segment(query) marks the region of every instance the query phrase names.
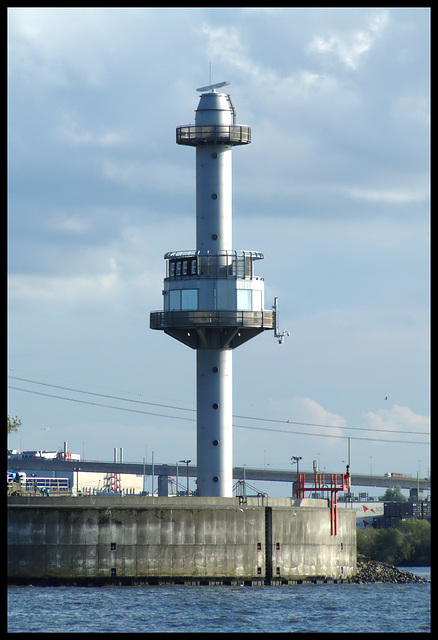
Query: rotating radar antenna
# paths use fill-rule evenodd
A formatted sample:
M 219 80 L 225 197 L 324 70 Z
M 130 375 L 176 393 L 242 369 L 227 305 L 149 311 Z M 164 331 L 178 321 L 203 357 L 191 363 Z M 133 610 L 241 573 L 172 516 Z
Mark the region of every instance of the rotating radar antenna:
M 212 84 L 199 88 L 196 89 L 196 91 L 201 92 L 212 91 L 212 92 L 216 90 L 225 86 L 227 86 L 231 83 L 228 81 L 224 81 L 218 83 Z

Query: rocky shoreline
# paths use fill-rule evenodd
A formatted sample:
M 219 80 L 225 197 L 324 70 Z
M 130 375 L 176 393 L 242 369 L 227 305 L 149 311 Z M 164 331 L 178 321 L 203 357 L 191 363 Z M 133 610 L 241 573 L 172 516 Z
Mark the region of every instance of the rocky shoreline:
M 382 562 L 373 561 L 363 557 L 357 557 L 357 575 L 350 582 L 361 584 L 381 582 L 386 583 L 429 583 L 430 580 L 415 575 L 408 571 L 400 569 Z

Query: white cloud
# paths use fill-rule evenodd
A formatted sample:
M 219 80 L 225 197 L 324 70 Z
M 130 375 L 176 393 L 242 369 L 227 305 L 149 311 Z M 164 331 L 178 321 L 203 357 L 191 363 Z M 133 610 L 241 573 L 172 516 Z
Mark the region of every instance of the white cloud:
M 109 304 L 113 308 L 120 305 L 120 302 L 123 298 L 123 284 L 117 271 L 116 265 L 112 263 L 107 273 L 98 275 L 76 276 L 51 276 L 14 274 L 9 277 L 10 304 L 23 303 L 35 309 L 57 310 L 63 313 L 69 312 L 73 308 L 88 306 L 95 308 L 104 304 Z
M 207 36 L 207 55 L 215 61 L 219 61 L 242 74 L 246 85 L 263 87 L 263 93 L 259 94 L 257 99 L 264 102 L 268 98 L 270 102 L 278 100 L 278 108 L 282 108 L 292 100 L 296 101 L 307 97 L 310 93 L 316 90 L 333 91 L 337 86 L 337 81 L 332 76 L 304 68 L 299 68 L 291 72 L 285 73 L 260 63 L 256 60 L 256 55 L 252 55 L 248 47 L 245 43 L 245 32 L 235 27 L 222 27 L 214 26 L 204 23 L 202 27 L 202 34 Z
M 308 47 L 309 52 L 330 56 L 339 60 L 347 67 L 353 70 L 357 69 L 364 55 L 370 51 L 378 37 L 380 37 L 387 25 L 389 20 L 389 15 L 388 11 L 384 11 L 369 18 L 367 26 L 362 29 L 357 29 L 344 34 L 333 33 L 329 35 L 317 35 L 313 37 Z
M 60 213 L 56 213 L 46 222 L 46 227 L 53 230 L 63 232 L 70 234 L 79 234 L 83 233 L 89 229 L 90 225 L 89 221 L 84 219 L 85 218 L 73 215 Z
M 97 55 L 95 46 L 102 38 L 104 31 L 100 10 L 91 8 L 85 9 L 14 8 L 9 10 L 8 28 L 9 32 L 9 71 L 15 77 L 21 77 L 34 86 L 38 84 L 45 87 L 66 88 L 79 80 L 95 86 L 101 84 L 105 74 L 101 56 Z M 92 33 L 95 38 L 89 38 Z
M 138 158 L 130 160 L 114 157 L 103 159 L 101 166 L 101 171 L 105 178 L 117 184 L 123 185 L 129 189 L 151 192 L 178 193 L 192 193 L 195 185 L 195 177 L 192 167 L 188 163 L 175 166 L 173 162 L 154 159 L 144 161 Z
M 48 271 L 43 262 L 43 273 L 10 273 L 8 281 L 10 312 L 31 307 L 33 313 L 46 313 L 50 311 L 62 314 L 87 309 L 97 312 L 101 310 L 138 309 L 148 303 L 155 307 L 161 305 L 161 292 L 165 264 L 163 258 L 165 251 L 180 248 L 192 235 L 187 229 L 187 222 L 184 218 L 163 220 L 157 220 L 146 225 L 130 222 L 122 217 L 131 215 L 135 218 L 136 212 L 109 210 L 82 212 L 82 216 L 61 212 L 53 216 L 46 225 L 51 231 L 60 233 L 58 242 L 50 250 Z M 120 228 L 103 241 L 89 225 L 97 214 L 104 223 L 106 218 L 119 217 Z M 75 237 L 82 234 L 82 242 L 78 242 Z M 72 235 L 76 244 L 70 245 Z M 193 248 L 191 243 L 183 248 Z
M 74 147 L 91 147 L 112 148 L 121 144 L 125 139 L 125 134 L 114 131 L 92 132 L 79 125 L 77 121 L 77 116 L 72 113 L 67 113 L 62 116 L 62 124 L 55 128 L 55 133 L 56 137 L 69 146 Z
M 325 425 L 319 431 L 325 435 L 337 436 L 342 435 L 342 428 L 345 424 L 345 419 L 341 416 L 330 412 L 311 398 L 299 397 L 294 397 L 281 400 L 271 400 L 270 407 L 274 415 L 278 416 L 279 419 L 284 419 L 285 425 L 285 429 L 296 430 L 299 425 L 292 423 L 306 423 L 306 425 Z M 312 431 L 318 428 L 312 427 Z
M 419 188 L 412 187 L 386 188 L 380 188 L 366 187 L 364 188 L 350 187 L 341 188 L 340 191 L 346 193 L 354 199 L 372 202 L 379 202 L 391 204 L 401 204 L 419 202 L 425 202 L 429 196 L 428 190 Z
M 407 407 L 394 404 L 388 409 L 384 409 L 374 412 L 366 412 L 362 414 L 370 428 L 377 428 L 382 431 L 394 429 L 402 431 L 417 431 L 423 433 L 430 433 L 430 417 L 417 414 Z
M 248 55 L 246 46 L 243 44 L 239 30 L 235 27 L 218 27 L 203 23 L 200 31 L 208 38 L 207 47 L 207 55 L 214 60 L 220 60 L 232 68 L 236 68 L 251 77 L 258 76 L 258 69 L 254 62 Z

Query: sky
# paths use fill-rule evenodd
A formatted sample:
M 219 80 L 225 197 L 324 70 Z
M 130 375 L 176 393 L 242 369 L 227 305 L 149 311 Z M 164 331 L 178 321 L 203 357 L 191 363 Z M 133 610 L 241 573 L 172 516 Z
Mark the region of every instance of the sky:
M 55 450 L 67 440 L 69 449 L 90 460 L 113 460 L 113 449 L 122 447 L 125 461 L 167 463 L 196 458 L 195 352 L 161 332 L 149 330 L 149 312 L 161 309 L 166 251 L 195 249 L 195 149 L 175 144 L 175 127 L 193 123 L 201 86 L 214 82 L 228 81 L 239 124 L 251 125 L 252 144 L 233 149 L 233 245 L 236 250 L 257 250 L 265 255 L 255 268 L 265 281 L 265 309 L 278 297 L 281 329 L 291 333 L 280 346 L 269 330 L 233 351 L 234 465 L 292 470 L 291 456 L 301 456 L 300 470 L 310 470 L 315 459 L 321 470 L 343 472 L 349 453 L 352 473 L 402 472 L 427 477 L 430 470 L 430 9 L 409 8 L 8 8 L 8 415 L 20 417 L 23 426 L 8 439 L 9 448 Z M 284 489 L 278 485 L 268 492 L 279 496 Z

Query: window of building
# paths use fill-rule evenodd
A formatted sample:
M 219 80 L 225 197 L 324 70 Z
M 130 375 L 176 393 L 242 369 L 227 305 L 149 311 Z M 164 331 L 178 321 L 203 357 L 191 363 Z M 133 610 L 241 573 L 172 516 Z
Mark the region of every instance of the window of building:
M 198 310 L 198 289 L 181 289 L 181 310 Z
M 169 275 L 170 277 L 174 277 L 175 275 L 175 262 L 173 261 L 171 261 L 169 265 Z
M 259 290 L 253 290 L 252 293 L 252 310 L 255 311 L 261 311 L 262 309 L 262 292 Z
M 179 311 L 181 308 L 180 294 L 180 290 L 170 290 L 169 293 L 169 311 Z
M 181 261 L 177 261 L 176 264 L 176 276 L 181 276 L 181 268 L 182 266 Z
M 251 298 L 251 290 L 241 289 L 243 290 L 237 289 L 237 309 L 240 310 L 246 311 L 246 310 L 250 311 L 252 309 Z
M 187 275 L 188 271 L 188 261 L 186 260 L 185 259 L 182 263 L 182 275 L 185 276 Z

